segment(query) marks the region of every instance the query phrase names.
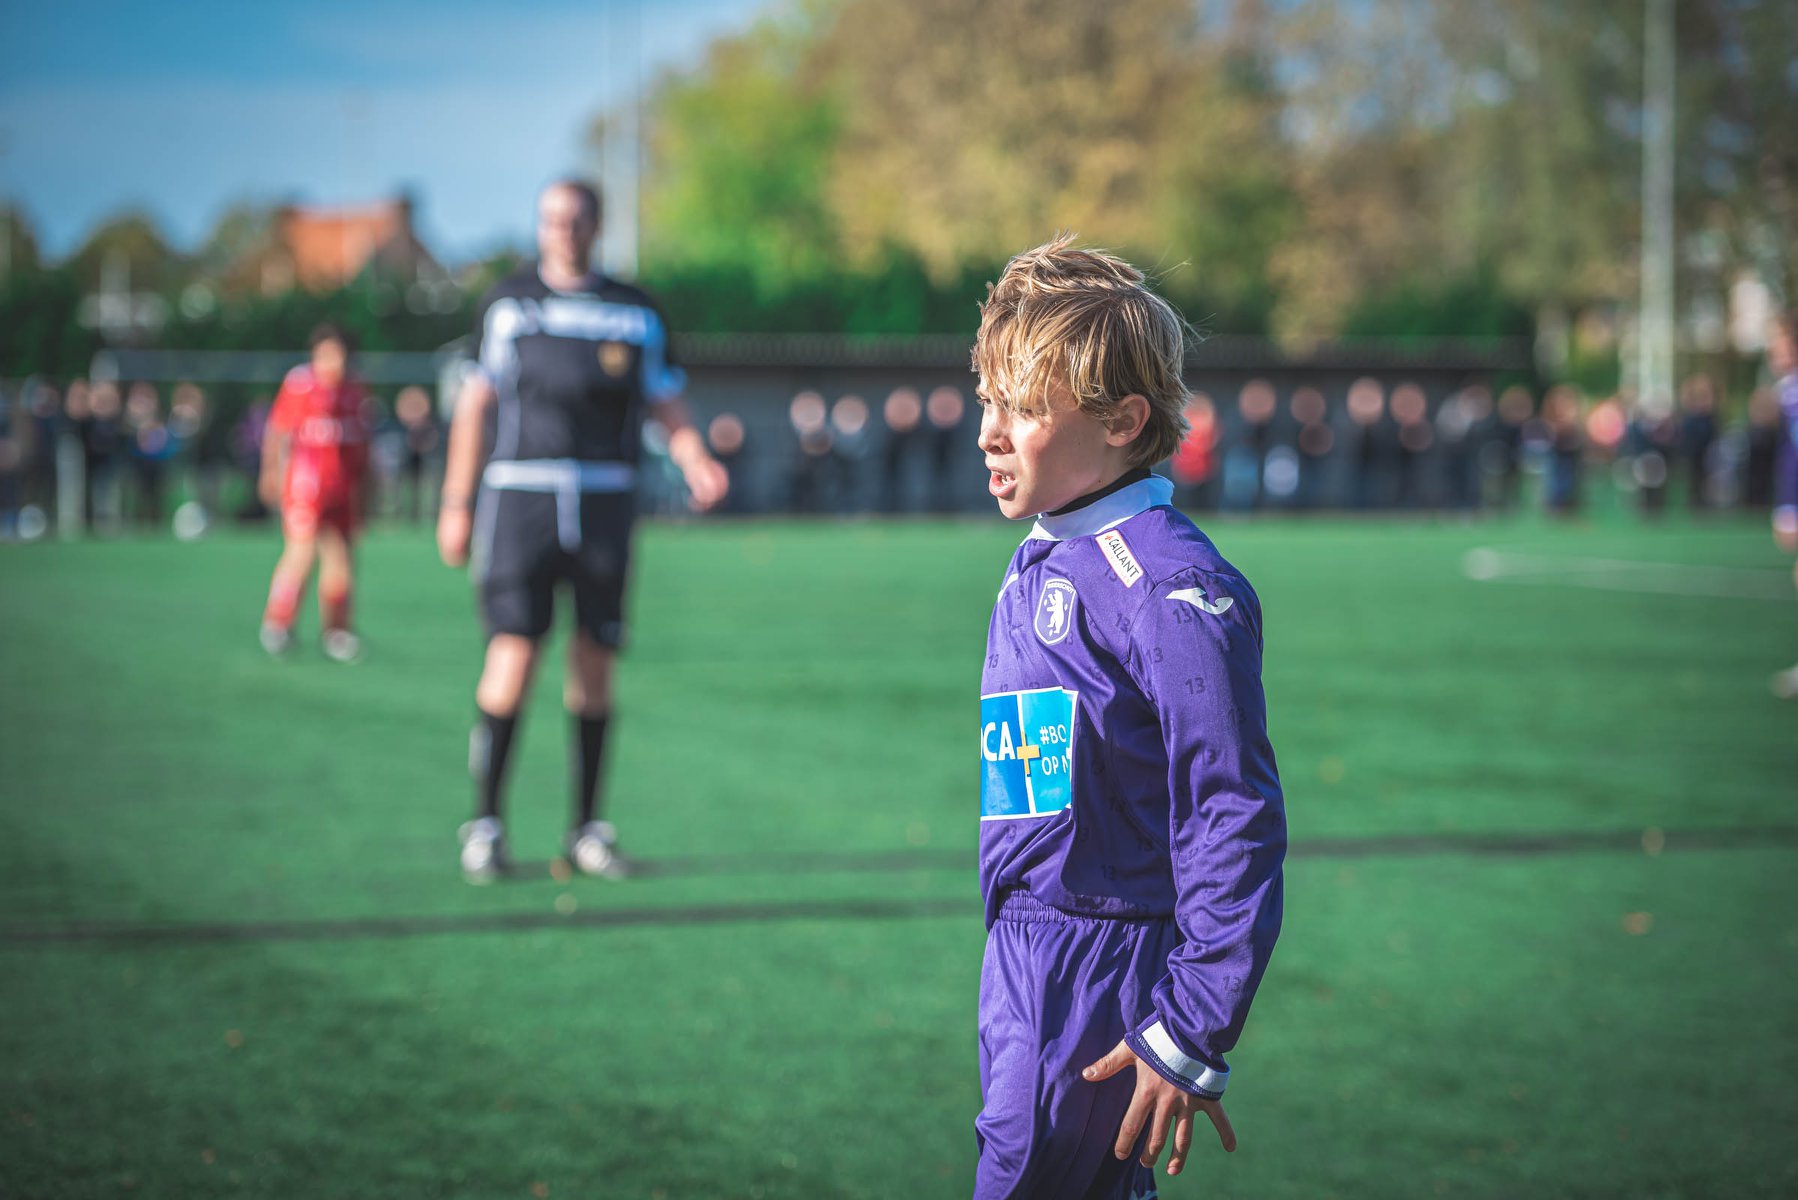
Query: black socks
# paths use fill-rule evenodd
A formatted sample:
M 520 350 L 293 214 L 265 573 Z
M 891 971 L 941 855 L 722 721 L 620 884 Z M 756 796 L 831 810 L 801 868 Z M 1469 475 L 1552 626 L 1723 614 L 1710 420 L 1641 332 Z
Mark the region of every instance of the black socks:
M 498 817 L 504 778 L 517 724 L 517 715 L 502 717 L 478 710 L 479 720 L 470 735 L 469 767 L 476 784 L 479 817 Z
M 575 828 L 597 819 L 598 786 L 610 713 L 596 716 L 574 715 L 575 728 L 573 763 L 576 810 Z
M 518 716 L 501 717 L 477 709 L 479 719 L 470 736 L 469 768 L 476 784 L 477 817 L 499 817 L 507 767 L 517 726 Z M 571 758 L 576 816 L 575 827 L 597 819 L 599 784 L 610 714 L 596 716 L 574 715 L 574 735 Z

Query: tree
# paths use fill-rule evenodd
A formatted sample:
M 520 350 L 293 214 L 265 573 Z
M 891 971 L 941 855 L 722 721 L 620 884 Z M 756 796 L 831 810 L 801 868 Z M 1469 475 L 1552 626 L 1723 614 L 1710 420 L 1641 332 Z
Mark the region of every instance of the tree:
M 1265 261 L 1293 216 L 1278 136 L 1278 104 L 1253 37 L 1206 42 L 1185 0 L 1126 0 L 1101 8 L 1065 0 L 924 0 L 919 4 L 850 0 L 801 7 L 715 46 L 700 71 L 664 79 L 651 101 L 644 274 L 662 282 L 722 271 L 704 314 L 734 307 L 740 322 L 759 324 L 778 295 L 790 317 L 806 308 L 807 281 L 866 287 L 876 274 L 924 266 L 923 292 L 894 284 L 881 305 L 822 304 L 824 319 L 853 313 L 881 327 L 952 308 L 960 328 L 972 325 L 967 276 L 991 278 L 1005 258 L 1066 228 L 1169 269 L 1168 287 L 1203 315 L 1255 328 L 1272 304 Z M 1240 3 L 1230 31 L 1259 24 L 1260 4 Z
M 47 270 L 35 265 L 10 272 L 0 283 L 0 377 L 19 377 L 39 373 L 62 379 L 84 374 L 100 342 L 98 336 L 76 319 L 83 292 L 66 266 Z
M 834 216 L 825 194 L 831 154 L 837 138 L 838 105 L 825 80 L 809 68 L 808 53 L 824 14 L 802 7 L 781 18 L 765 19 L 745 34 L 715 42 L 699 72 L 662 78 L 652 96 L 643 225 L 644 261 L 675 269 L 697 263 L 740 264 L 768 286 L 822 272 L 832 264 L 837 242 Z
M 223 210 L 194 254 L 195 265 L 203 275 L 214 277 L 224 274 L 231 266 L 269 242 L 274 235 L 278 206 L 247 201 L 237 201 Z
M 100 290 L 109 275 L 116 272 L 117 281 L 135 291 L 167 292 L 180 284 L 186 265 L 181 256 L 170 247 L 148 215 L 140 212 L 129 212 L 110 219 L 94 231 L 71 258 L 68 264 L 78 284 L 91 291 Z
M 28 215 L 16 203 L 0 203 L 0 283 L 9 279 L 14 272 L 29 274 L 38 270 L 40 266 L 39 248 L 32 223 Z
M 1163 286 L 1203 324 L 1303 338 L 1467 319 L 1477 332 L 1515 331 L 1518 315 L 1635 305 L 1642 141 L 1642 4 L 1566 5 L 1554 0 L 1240 0 L 1194 5 L 1188 0 L 802 0 L 747 35 L 720 43 L 699 70 L 665 79 L 652 101 L 645 272 L 725 270 L 736 308 L 784 297 L 786 321 L 808 308 L 797 297 L 864 283 L 870 272 L 917 261 L 938 294 L 1064 228 L 1164 269 Z M 1788 0 L 1693 0 L 1678 6 L 1678 225 L 1687 236 L 1687 289 L 1717 292 L 1732 271 L 1752 265 L 1784 296 L 1798 296 L 1798 24 Z M 881 320 L 900 320 L 909 303 L 888 305 Z
M 1706 0 L 1682 8 L 1678 42 L 1687 61 L 1680 74 L 1680 88 L 1691 96 L 1684 106 L 1697 173 L 1717 202 L 1715 215 L 1728 223 L 1732 251 L 1738 262 L 1752 265 L 1785 304 L 1798 304 L 1798 68 L 1798 19 L 1782 0 Z
M 937 279 L 947 279 L 969 262 L 1000 260 L 1066 229 L 1163 260 L 1173 251 L 1156 217 L 1171 165 L 1168 150 L 1195 132 L 1188 121 L 1198 66 L 1196 27 L 1187 0 L 1121 0 L 1101 6 L 1066 0 L 922 0 L 901 4 L 878 0 L 848 0 L 819 53 L 847 92 L 843 137 L 832 165 L 831 198 L 851 261 L 870 261 L 891 244 L 917 252 Z

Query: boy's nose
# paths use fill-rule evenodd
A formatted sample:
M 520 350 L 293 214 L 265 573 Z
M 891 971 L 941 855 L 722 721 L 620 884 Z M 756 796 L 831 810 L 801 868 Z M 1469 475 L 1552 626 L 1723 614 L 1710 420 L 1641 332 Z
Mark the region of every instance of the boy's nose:
M 992 453 L 998 452 L 1003 448 L 1004 434 L 1004 412 L 997 404 L 989 404 L 983 407 L 977 445 L 983 452 Z

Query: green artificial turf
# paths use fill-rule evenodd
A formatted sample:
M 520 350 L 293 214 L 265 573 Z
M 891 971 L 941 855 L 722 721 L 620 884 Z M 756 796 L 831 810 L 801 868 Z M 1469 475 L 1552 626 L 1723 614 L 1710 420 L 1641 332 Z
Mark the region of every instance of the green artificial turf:
M 973 711 L 986 617 L 1018 531 L 996 523 L 755 523 L 647 526 L 642 532 L 609 782 L 610 812 L 653 873 L 626 886 L 551 877 L 568 801 L 558 658 L 541 676 L 516 759 L 509 827 L 522 878 L 483 890 L 460 882 L 453 833 L 470 805 L 464 758 L 480 644 L 466 581 L 437 565 L 426 534 L 385 528 L 366 541 L 358 601 L 369 654 L 352 668 L 327 663 L 308 639 L 288 662 L 266 659 L 254 633 L 275 546 L 269 534 L 0 548 L 0 1197 L 926 1197 L 966 1195 L 974 1164 L 975 988 L 983 939 L 974 877 Z M 1798 707 L 1771 699 L 1765 677 L 1798 656 L 1798 602 L 1772 596 L 1784 565 L 1757 522 L 1641 526 L 1614 516 L 1594 525 L 1320 522 L 1216 524 L 1213 535 L 1258 586 L 1266 612 L 1268 698 L 1292 827 L 1286 930 L 1240 1049 L 1228 1101 L 1243 1147 L 1229 1158 L 1207 1143 L 1167 1197 L 1782 1196 L 1798 1192 Z M 1725 568 L 1754 595 L 1681 595 L 1465 578 L 1462 557 L 1475 546 L 1538 555 Z

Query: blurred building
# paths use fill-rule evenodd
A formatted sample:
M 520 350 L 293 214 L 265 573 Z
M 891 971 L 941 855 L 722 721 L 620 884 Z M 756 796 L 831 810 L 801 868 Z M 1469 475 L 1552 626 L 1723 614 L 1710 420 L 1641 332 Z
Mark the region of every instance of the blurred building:
M 255 291 L 272 296 L 298 287 L 317 292 L 339 289 L 368 271 L 399 285 L 435 285 L 448 281 L 449 275 L 419 237 L 414 225 L 414 204 L 405 194 L 369 205 L 339 207 L 290 205 L 277 210 L 265 239 L 226 268 L 219 282 L 226 291 Z

